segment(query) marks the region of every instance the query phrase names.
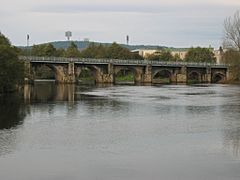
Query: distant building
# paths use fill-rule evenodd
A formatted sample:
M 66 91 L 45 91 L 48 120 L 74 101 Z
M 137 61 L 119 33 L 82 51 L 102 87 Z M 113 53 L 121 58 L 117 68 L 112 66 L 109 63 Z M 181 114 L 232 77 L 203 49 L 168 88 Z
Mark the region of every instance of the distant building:
M 137 50 L 132 50 L 132 52 L 136 52 L 145 59 L 150 55 L 159 55 L 161 52 L 161 50 L 153 49 L 135 49 Z M 219 50 L 213 50 L 215 49 L 211 48 L 216 58 L 216 63 L 219 64 L 223 63 L 222 60 L 223 52 L 227 51 L 226 50 L 222 50 L 218 49 Z M 178 55 L 180 59 L 183 60 L 184 60 L 187 54 L 188 49 L 182 49 L 181 51 L 181 49 L 177 51 L 171 51 L 171 54 L 174 56 Z
M 133 52 L 137 53 L 144 58 L 146 58 L 150 55 L 154 55 L 152 54 L 156 55 L 160 54 L 161 50 L 157 50 L 143 49 L 138 49 L 130 51 Z
M 218 50 L 214 50 L 213 52 L 216 58 L 216 63 L 219 64 L 224 63 L 223 60 L 223 54 L 228 50 L 226 49 L 222 49 L 221 46 Z
M 187 54 L 187 50 L 183 50 L 185 51 L 171 51 L 171 54 L 174 56 L 178 55 L 181 60 L 184 60 Z

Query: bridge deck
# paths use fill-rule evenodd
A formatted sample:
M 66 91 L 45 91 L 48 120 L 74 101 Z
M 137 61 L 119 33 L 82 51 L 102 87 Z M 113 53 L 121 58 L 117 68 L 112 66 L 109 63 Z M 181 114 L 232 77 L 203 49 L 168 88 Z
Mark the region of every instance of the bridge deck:
M 204 68 L 204 67 L 223 68 L 228 68 L 228 65 L 224 64 L 208 63 L 199 63 L 179 62 L 172 62 L 160 61 L 140 60 L 130 60 L 110 59 L 99 59 L 79 58 L 74 58 L 54 57 L 46 57 L 26 56 L 19 56 L 19 59 L 35 63 L 44 63 L 61 64 L 65 64 L 73 62 L 73 63 L 78 64 L 93 64 L 106 65 L 111 63 L 111 64 L 115 65 L 132 66 L 130 65 L 137 66 L 144 66 L 148 65 L 157 66 L 178 67 L 183 67 L 181 66 Z

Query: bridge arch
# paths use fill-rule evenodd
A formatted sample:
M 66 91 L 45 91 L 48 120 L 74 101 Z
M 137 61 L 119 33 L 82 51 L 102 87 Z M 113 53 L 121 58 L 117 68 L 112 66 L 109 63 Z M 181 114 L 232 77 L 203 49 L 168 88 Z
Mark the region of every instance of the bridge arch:
M 101 77 L 102 72 L 101 68 L 94 65 L 85 65 L 83 66 L 76 66 L 75 69 L 75 76 L 78 82 L 87 83 L 94 83 L 98 82 L 98 78 Z
M 201 83 L 202 80 L 201 76 L 203 75 L 199 72 L 197 71 L 190 71 L 189 73 L 188 71 L 187 78 L 187 82 L 190 83 Z
M 226 78 L 226 74 L 223 74 L 225 73 L 218 71 L 220 72 L 216 72 L 212 74 L 212 83 L 223 83 L 224 82 Z
M 172 70 L 168 69 L 158 69 L 160 70 L 156 70 L 153 74 L 152 79 L 153 83 L 171 83 L 173 74 Z
M 136 77 L 135 79 L 135 77 L 137 73 L 137 72 L 136 68 L 135 68 L 131 66 L 116 66 L 114 70 L 114 82 L 117 83 L 129 83 L 134 84 L 135 82 Z
M 58 69 L 53 65 L 52 64 L 48 64 L 34 63 L 36 64 L 32 64 L 32 66 L 31 71 L 33 80 L 38 79 L 53 79 L 57 80 Z

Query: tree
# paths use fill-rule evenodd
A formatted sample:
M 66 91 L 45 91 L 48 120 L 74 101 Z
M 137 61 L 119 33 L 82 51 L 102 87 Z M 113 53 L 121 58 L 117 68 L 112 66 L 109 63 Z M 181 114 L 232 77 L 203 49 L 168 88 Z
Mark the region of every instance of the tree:
M 185 60 L 187 62 L 200 62 L 215 63 L 216 61 L 215 55 L 214 54 L 211 49 L 207 48 L 202 48 L 200 47 L 194 48 L 193 47 L 189 49 L 186 55 Z
M 160 60 L 163 61 L 174 61 L 174 58 L 170 51 L 164 50 L 162 52 L 161 50 L 160 56 Z
M 94 43 L 90 43 L 88 47 L 81 52 L 81 56 L 85 58 L 106 58 L 107 56 L 107 47 L 103 46 L 102 44 L 98 45 L 97 45 Z
M 44 48 L 44 52 L 45 56 L 55 56 L 56 54 L 56 49 L 53 45 L 49 43 L 50 44 L 46 44 Z
M 41 45 L 33 45 L 31 51 L 31 53 L 30 54 L 34 56 L 44 56 L 45 55 L 44 51 L 45 45 L 43 44 Z
M 115 59 L 127 59 L 129 58 L 130 52 L 129 50 L 120 46 L 120 45 L 115 42 L 110 46 L 109 46 L 107 54 L 108 54 L 108 58 Z
M 46 44 L 36 45 L 33 45 L 31 52 L 31 55 L 36 56 L 48 56 L 48 57 L 52 56 L 56 56 L 57 51 L 55 47 L 50 43 Z
M 130 52 L 127 48 L 125 48 L 114 42 L 114 43 L 109 46 L 105 46 L 101 44 L 99 45 L 92 43 L 85 49 L 81 52 L 81 57 L 88 58 L 97 58 L 95 59 L 102 58 L 119 59 L 143 59 L 138 54 Z
M 0 33 L 0 93 L 3 93 L 15 90 L 17 85 L 20 85 L 22 82 L 24 78 L 24 64 L 18 60 L 18 52 L 17 48 L 13 47 L 10 42 L 4 35 Z
M 232 81 L 240 81 L 240 53 L 239 51 L 235 51 L 230 49 L 225 52 L 224 51 L 223 58 L 223 62 L 227 64 L 230 64 L 229 71 L 230 71 L 230 75 L 229 80 Z
M 225 63 L 230 64 L 230 75 L 231 73 L 230 80 L 233 81 L 240 81 L 240 11 L 236 11 L 232 17 L 231 16 L 226 18 L 224 21 L 224 38 L 223 45 L 225 49 L 227 49 L 223 56 L 223 60 Z
M 76 44 L 72 42 L 71 43 L 69 47 L 68 47 L 65 53 L 65 57 L 71 58 L 69 57 L 74 58 L 80 57 L 80 53 Z
M 234 15 L 226 18 L 224 22 L 224 48 L 230 49 L 234 49 L 240 51 L 240 11 L 236 11 Z
M 165 61 L 175 61 L 175 58 L 174 57 L 169 50 L 162 50 L 157 54 L 151 54 L 147 56 L 147 59 L 150 60 Z
M 56 48 L 56 52 L 55 56 L 58 57 L 64 57 L 65 53 L 65 49 L 61 48 L 57 49 Z

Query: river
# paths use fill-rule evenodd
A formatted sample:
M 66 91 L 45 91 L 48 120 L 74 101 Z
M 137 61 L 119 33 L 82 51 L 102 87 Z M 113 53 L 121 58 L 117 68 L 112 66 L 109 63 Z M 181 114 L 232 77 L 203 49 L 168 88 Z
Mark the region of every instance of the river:
M 10 95 L 0 98 L 0 180 L 161 180 L 240 180 L 240 86 L 230 85 L 197 85 L 191 86 L 179 85 L 144 86 L 118 85 L 114 86 L 70 85 L 56 85 L 52 83 L 39 82 L 32 86 L 25 86 L 22 97 Z

